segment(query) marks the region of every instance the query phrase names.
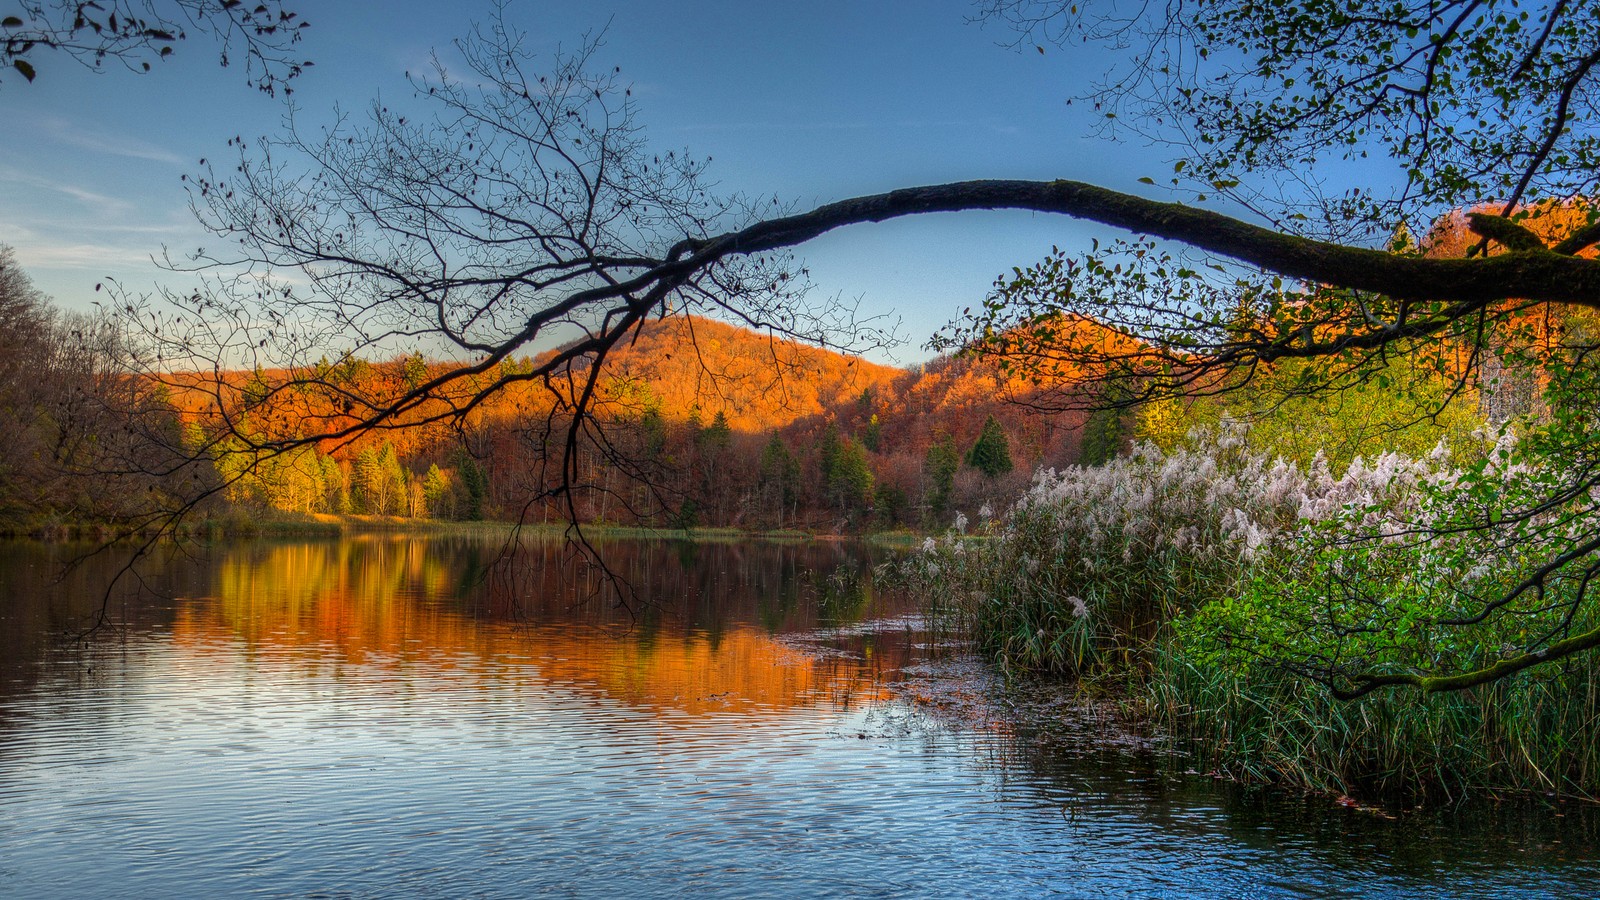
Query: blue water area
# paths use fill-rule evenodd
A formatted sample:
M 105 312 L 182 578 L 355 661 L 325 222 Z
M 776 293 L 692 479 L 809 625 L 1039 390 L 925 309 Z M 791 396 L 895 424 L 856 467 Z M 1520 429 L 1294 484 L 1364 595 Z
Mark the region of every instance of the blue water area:
M 1344 808 L 1329 799 L 1243 788 L 1186 773 L 1182 760 L 1044 722 L 940 711 L 954 650 L 913 616 L 915 600 L 873 589 L 877 551 L 845 544 L 689 544 L 643 541 L 608 545 L 606 560 L 629 580 L 623 593 L 556 543 L 525 546 L 514 554 L 491 542 L 401 537 L 224 543 L 157 558 L 140 583 L 105 588 L 119 561 L 103 557 L 63 570 L 71 550 L 27 545 L 0 548 L 0 895 L 12 897 L 268 897 L 523 896 L 1589 897 L 1600 893 L 1599 819 L 1585 807 L 1551 801 L 1480 801 L 1430 811 L 1395 814 Z M 104 602 L 111 622 L 84 641 L 77 634 Z M 992 685 L 954 684 L 954 695 L 990 692 Z

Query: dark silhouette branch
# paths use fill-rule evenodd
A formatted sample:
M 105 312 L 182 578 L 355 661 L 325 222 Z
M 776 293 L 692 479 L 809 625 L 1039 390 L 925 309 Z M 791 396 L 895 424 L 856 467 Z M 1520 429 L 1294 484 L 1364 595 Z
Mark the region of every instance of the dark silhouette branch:
M 1310 239 L 1247 223 L 1226 215 L 1181 204 L 1156 201 L 1080 182 L 1062 181 L 973 181 L 905 189 L 828 204 L 808 213 L 762 223 L 717 238 L 687 242 L 646 278 L 700 266 L 734 253 L 754 253 L 792 247 L 839 227 L 920 214 L 988 209 L 1021 209 L 1059 214 L 1177 241 L 1276 273 L 1323 284 L 1378 293 L 1400 300 L 1444 300 L 1470 307 L 1512 297 L 1600 308 L 1600 264 L 1518 246 L 1514 252 L 1483 259 L 1457 260 L 1416 257 Z
M 292 93 L 292 83 L 311 63 L 291 54 L 309 24 L 278 0 L 20 0 L 0 8 L 0 70 L 32 82 L 38 75 L 38 58 L 45 53 L 61 54 L 97 71 L 112 62 L 132 72 L 148 72 L 153 62 L 168 58 L 188 37 L 189 31 L 212 37 L 220 44 L 219 62 L 228 67 L 233 52 L 244 58 L 247 83 L 270 95 Z

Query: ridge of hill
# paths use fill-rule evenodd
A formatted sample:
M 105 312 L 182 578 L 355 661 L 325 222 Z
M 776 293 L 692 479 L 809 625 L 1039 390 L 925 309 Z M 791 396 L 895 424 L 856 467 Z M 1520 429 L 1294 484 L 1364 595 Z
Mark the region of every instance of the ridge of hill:
M 907 368 L 884 365 L 853 355 L 698 316 L 676 315 L 647 323 L 607 355 L 597 391 L 596 412 L 626 421 L 651 412 L 670 424 L 697 419 L 708 425 L 719 413 L 732 431 L 750 434 L 782 433 L 797 448 L 815 442 L 831 422 L 844 435 L 860 438 L 871 429 L 882 437 L 873 439 L 874 453 L 922 455 L 930 445 L 947 439 L 964 448 L 975 440 L 986 419 L 994 417 L 1008 434 L 1019 466 L 1073 462 L 1085 415 L 1072 411 L 1041 415 L 1026 408 L 1039 387 L 983 358 L 944 356 Z M 398 394 L 417 381 L 443 373 L 455 363 L 401 357 L 389 360 L 347 360 L 318 372 L 243 369 L 211 375 L 174 374 L 164 380 L 183 416 L 191 419 L 214 410 L 217 391 L 236 399 L 251 391 L 251 384 L 273 385 L 299 378 L 326 378 L 349 394 L 379 398 Z M 526 381 L 489 400 L 480 408 L 485 421 L 508 425 L 538 414 L 549 403 Z M 348 423 L 349 410 L 335 408 L 315 392 L 293 391 L 275 396 L 280 421 L 317 421 L 323 426 Z M 394 428 L 324 448 L 343 458 L 374 442 L 392 441 L 406 457 L 450 436 L 436 425 L 415 434 Z M 551 350 L 506 366 L 526 368 L 560 351 Z
M 1008 435 L 1019 466 L 1029 472 L 1036 463 L 1059 465 L 1075 460 L 1085 414 L 1074 410 L 1041 415 L 1026 406 L 1039 387 L 989 360 L 946 355 L 908 368 L 898 368 L 710 319 L 684 315 L 649 323 L 636 338 L 617 348 L 606 360 L 601 392 L 607 401 L 624 409 L 654 408 L 666 421 L 684 421 L 694 414 L 707 423 L 720 412 L 734 432 L 780 432 L 796 446 L 815 442 L 831 422 L 843 435 L 859 438 L 873 431 L 873 452 L 882 457 L 905 453 L 919 460 L 930 445 L 948 439 L 963 448 L 975 441 L 987 418 L 993 417 Z
M 1084 423 L 1082 412 L 1036 414 L 1025 405 L 1038 389 L 988 358 L 955 356 L 903 369 L 727 323 L 681 314 L 648 323 L 609 352 L 597 379 L 592 410 L 602 430 L 583 432 L 575 458 L 552 461 L 551 442 L 565 434 L 570 398 L 546 391 L 571 391 L 590 370 L 587 359 L 571 362 L 572 380 L 525 378 L 562 350 L 500 362 L 499 369 L 463 379 L 455 397 L 432 398 L 413 410 L 413 419 L 263 459 L 218 420 L 219 400 L 253 439 L 271 440 L 355 425 L 357 415 L 461 364 L 413 355 L 385 360 L 342 359 L 297 370 L 249 370 L 169 377 L 165 384 L 183 426 L 200 439 L 215 433 L 218 470 L 229 476 L 227 501 L 297 511 L 445 517 L 578 515 L 581 520 L 683 526 L 693 524 L 860 529 L 868 517 L 882 525 L 942 524 L 955 508 L 997 507 L 1025 485 L 1036 467 L 1076 462 Z M 966 461 L 982 436 L 994 447 L 996 425 L 1006 445 L 1007 468 L 981 471 Z M 458 422 L 450 410 L 498 378 L 503 386 Z M 575 486 L 575 507 L 559 505 L 562 484 Z
M 609 403 L 642 410 L 652 408 L 668 421 L 683 421 L 695 413 L 707 421 L 720 412 L 734 431 L 757 432 L 784 428 L 795 422 L 882 392 L 905 375 L 905 370 L 868 361 L 862 358 L 698 316 L 678 315 L 647 323 L 637 334 L 608 353 L 602 374 L 601 396 Z

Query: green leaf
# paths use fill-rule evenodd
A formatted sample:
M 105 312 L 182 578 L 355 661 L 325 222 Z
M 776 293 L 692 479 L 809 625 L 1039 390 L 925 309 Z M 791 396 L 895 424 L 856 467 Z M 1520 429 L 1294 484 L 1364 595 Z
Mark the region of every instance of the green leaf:
M 1153 179 L 1149 177 L 1142 177 L 1137 180 L 1141 183 L 1153 185 L 1155 183 Z
M 24 60 L 18 60 L 13 63 L 13 67 L 29 82 L 33 81 L 36 73 L 32 65 Z
M 7 16 L 4 20 L 0 20 L 0 27 L 17 28 L 23 26 L 23 21 L 19 18 L 15 16 Z

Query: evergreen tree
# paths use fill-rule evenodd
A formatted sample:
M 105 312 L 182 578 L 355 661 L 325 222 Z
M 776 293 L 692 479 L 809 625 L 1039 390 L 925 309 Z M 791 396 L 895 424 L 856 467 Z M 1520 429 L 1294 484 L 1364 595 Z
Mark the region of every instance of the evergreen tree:
M 436 464 L 432 464 L 423 478 L 423 499 L 426 509 L 426 514 L 434 518 L 455 518 L 455 499 L 452 485 L 448 476 Z
M 384 498 L 384 514 L 402 516 L 409 514 L 408 503 L 408 473 L 401 464 L 397 452 L 391 442 L 385 442 L 379 451 L 378 458 L 380 469 L 379 476 L 382 482 L 382 494 Z
M 935 519 L 942 519 L 949 509 L 953 488 L 954 476 L 960 464 L 960 455 L 952 437 L 947 435 L 942 440 L 931 445 L 926 452 L 923 468 L 927 494 L 926 499 L 929 510 Z
M 1014 470 L 1005 431 L 991 414 L 986 420 L 979 437 L 967 456 L 967 464 L 981 471 L 991 479 Z
M 1102 393 L 1096 398 L 1095 406 L 1085 423 L 1079 458 L 1080 464 L 1087 466 L 1102 465 L 1120 454 L 1134 429 L 1133 415 L 1129 410 L 1130 390 L 1124 385 L 1112 384 L 1104 387 Z
M 1087 466 L 1101 465 L 1113 459 L 1121 452 L 1128 429 L 1125 411 L 1119 408 L 1095 409 L 1085 423 L 1079 458 L 1080 464 Z
M 881 444 L 882 427 L 878 416 L 874 413 L 862 432 L 861 440 L 864 447 L 870 452 L 875 453 L 879 452 Z
M 902 488 L 888 483 L 879 483 L 875 489 L 873 507 L 875 517 L 883 526 L 894 527 L 902 522 L 904 509 L 907 500 L 905 492 Z
M 719 410 L 714 417 L 711 425 L 698 432 L 696 438 L 699 450 L 706 455 L 713 456 L 728 449 L 731 444 L 731 428 L 723 411 Z
M 330 456 L 321 456 L 323 493 L 322 506 L 324 511 L 337 514 L 348 514 L 351 510 L 351 503 L 346 475 L 339 463 Z
M 837 448 L 829 474 L 824 484 L 825 494 L 829 503 L 837 507 L 842 514 L 848 516 L 869 508 L 873 497 L 874 480 L 867 461 L 866 451 L 857 441 L 844 439 L 837 443 Z
M 820 440 L 818 454 L 821 483 L 825 486 L 832 482 L 834 472 L 837 467 L 841 450 L 841 442 L 838 429 L 835 423 L 830 422 L 826 427 Z
M 651 404 L 644 412 L 640 421 L 640 426 L 645 460 L 649 462 L 659 462 L 664 460 L 667 440 L 665 424 L 658 404 Z
M 354 511 L 364 514 L 378 515 L 382 513 L 386 500 L 382 493 L 384 487 L 381 476 L 381 465 L 376 451 L 370 446 L 359 451 L 352 463 L 351 480 L 351 491 Z
M 471 521 L 481 520 L 484 515 L 484 502 L 488 489 L 487 475 L 474 457 L 463 448 L 457 447 L 450 459 L 461 488 L 460 502 L 457 507 L 460 518 Z
M 761 492 L 765 505 L 776 506 L 775 524 L 781 528 L 785 511 L 794 508 L 798 501 L 799 464 L 779 434 L 775 431 L 763 450 L 760 465 Z
M 679 508 L 670 515 L 669 524 L 670 528 L 688 531 L 700 525 L 700 507 L 693 498 L 687 498 Z

